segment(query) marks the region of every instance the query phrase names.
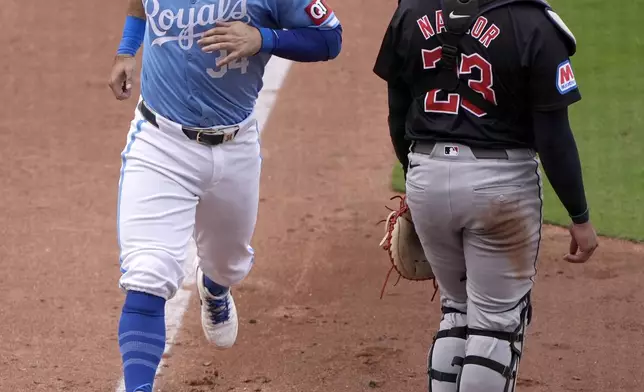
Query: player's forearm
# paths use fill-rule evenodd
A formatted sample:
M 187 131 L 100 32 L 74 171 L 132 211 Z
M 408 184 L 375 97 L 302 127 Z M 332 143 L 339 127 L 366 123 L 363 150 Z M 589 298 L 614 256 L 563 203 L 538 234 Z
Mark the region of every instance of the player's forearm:
M 289 60 L 301 62 L 312 62 L 332 60 L 338 56 L 341 50 L 342 42 L 342 27 L 339 25 L 333 29 L 299 28 L 287 30 L 279 30 L 264 28 L 259 29 L 262 36 L 262 43 L 261 52 L 271 53 L 276 56 L 284 58 Z
M 146 19 L 145 10 L 141 0 L 130 0 L 128 4 L 127 14 L 123 30 L 122 37 L 117 53 L 119 55 L 125 55 L 134 56 L 140 47 L 144 39 Z
M 391 140 L 396 155 L 402 166 L 406 175 L 408 164 L 408 153 L 411 142 L 405 138 L 405 126 L 407 113 L 412 102 L 412 98 L 406 85 L 399 83 L 396 84 L 388 83 L 388 103 L 389 109 L 388 122 Z
M 575 223 L 586 223 L 589 219 L 589 212 L 585 195 L 580 161 L 576 144 L 569 124 L 567 108 L 549 112 L 534 112 L 534 119 L 535 141 L 544 170 L 555 192 Z

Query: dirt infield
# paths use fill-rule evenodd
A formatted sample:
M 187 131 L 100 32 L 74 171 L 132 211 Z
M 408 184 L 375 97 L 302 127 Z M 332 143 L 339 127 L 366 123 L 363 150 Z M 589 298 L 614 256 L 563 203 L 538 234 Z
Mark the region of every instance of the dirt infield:
M 375 224 L 387 214 L 389 174 L 393 157 L 386 127 L 386 97 L 384 86 L 370 71 L 394 2 L 350 0 L 332 2 L 345 27 L 345 45 L 339 60 L 328 64 L 293 65 L 261 140 L 264 159 L 260 213 L 254 245 L 258 260 L 249 278 L 235 290 L 241 325 L 237 346 L 221 353 L 207 346 L 200 329 L 197 297 L 193 296 L 177 341 L 166 361 L 155 390 L 178 392 L 217 391 L 293 392 L 368 391 L 412 392 L 426 390 L 425 359 L 431 338 L 439 321 L 438 302 L 429 303 L 432 292 L 429 284 L 390 281 L 383 299 L 378 298 L 388 267 L 385 253 L 377 247 L 384 228 Z M 0 277 L 0 391 L 114 391 L 121 373 L 116 334 L 122 296 L 116 284 L 119 275 L 115 226 L 116 195 L 120 157 L 135 101 L 119 103 L 110 98 L 106 83 L 114 48 L 119 40 L 124 5 L 119 2 L 83 2 L 63 0 L 38 8 L 13 0 L 4 0 L 0 20 L 8 33 L 0 37 L 5 54 L 0 61 L 3 74 L 0 126 L 0 206 L 0 265 L 4 272 Z M 603 239 L 594 260 L 587 265 L 568 265 L 561 259 L 567 248 L 567 233 L 561 229 L 545 228 L 534 300 L 535 314 L 520 372 L 519 392 L 572 391 L 639 392 L 643 381 L 644 346 L 641 342 L 644 331 L 643 248 L 630 243 Z

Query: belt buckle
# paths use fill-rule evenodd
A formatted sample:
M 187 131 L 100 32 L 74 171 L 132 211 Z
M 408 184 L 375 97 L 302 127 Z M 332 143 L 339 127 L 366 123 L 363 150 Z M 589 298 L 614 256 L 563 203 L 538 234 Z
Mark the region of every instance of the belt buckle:
M 235 137 L 236 133 L 237 132 L 225 133 L 223 129 L 197 129 L 197 135 L 195 141 L 201 144 L 206 145 L 212 145 L 205 142 L 201 139 L 202 135 L 223 135 L 222 143 L 230 141 Z
M 208 143 L 203 141 L 201 137 L 203 136 L 201 135 L 212 135 L 223 134 L 223 132 L 218 130 L 206 129 L 198 129 L 197 131 L 197 135 L 195 141 L 200 144 L 205 145 L 212 145 Z

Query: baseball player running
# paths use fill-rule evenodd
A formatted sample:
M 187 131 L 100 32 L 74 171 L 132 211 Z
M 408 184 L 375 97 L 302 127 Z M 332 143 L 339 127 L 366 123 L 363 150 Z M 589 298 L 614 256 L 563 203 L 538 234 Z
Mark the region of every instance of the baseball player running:
M 117 212 L 117 226 L 122 276 L 118 284 L 126 293 L 118 330 L 126 392 L 151 392 L 155 374 L 165 347 L 164 303 L 175 295 L 184 278 L 182 268 L 190 238 L 194 235 L 199 257 L 197 276 L 203 330 L 208 341 L 220 348 L 232 347 L 236 339 L 238 328 L 237 312 L 230 288 L 244 279 L 252 267 L 254 254 L 250 243 L 256 222 L 261 161 L 258 126 L 253 114 L 265 67 L 272 55 L 300 62 L 329 61 L 341 51 L 342 29 L 336 15 L 323 0 L 129 0 L 123 35 L 113 66 L 109 84 L 116 98 L 123 101 L 131 96 L 136 53 L 143 42 L 141 94 L 123 151 Z
M 597 237 L 589 218 L 577 148 L 568 120 L 567 107 L 581 99 L 569 57 L 575 53 L 576 43 L 572 33 L 544 0 L 402 0 L 388 25 L 373 71 L 388 83 L 390 132 L 395 151 L 406 172 L 406 198 L 416 231 L 440 289 L 442 318 L 428 355 L 429 392 L 514 392 L 526 330 L 532 315 L 530 296 L 534 281 L 542 227 L 542 183 L 536 152 L 542 162 L 545 173 L 572 220 L 570 250 L 564 259 L 573 263 L 586 263 L 598 246 Z

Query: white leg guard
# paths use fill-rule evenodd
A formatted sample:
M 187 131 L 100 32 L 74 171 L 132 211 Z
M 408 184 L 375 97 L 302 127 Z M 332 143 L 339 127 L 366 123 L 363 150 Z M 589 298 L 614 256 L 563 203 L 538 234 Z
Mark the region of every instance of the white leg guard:
M 442 309 L 443 315 L 439 330 L 435 336 L 431 347 L 428 354 L 428 377 L 429 375 L 428 388 L 429 392 L 457 392 L 457 378 L 461 368 L 461 363 L 465 355 L 465 349 L 467 333 L 466 326 L 467 321 L 465 313 L 453 308 L 443 307 Z
M 496 331 L 468 328 L 467 333 L 466 354 L 462 363 L 462 369 L 458 382 L 458 392 L 514 392 L 517 379 L 519 364 L 523 349 L 526 330 L 531 321 L 532 309 L 528 294 L 513 311 L 519 311 L 518 325 L 513 332 Z

